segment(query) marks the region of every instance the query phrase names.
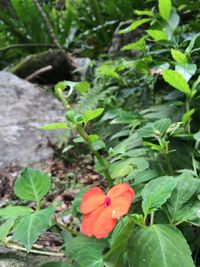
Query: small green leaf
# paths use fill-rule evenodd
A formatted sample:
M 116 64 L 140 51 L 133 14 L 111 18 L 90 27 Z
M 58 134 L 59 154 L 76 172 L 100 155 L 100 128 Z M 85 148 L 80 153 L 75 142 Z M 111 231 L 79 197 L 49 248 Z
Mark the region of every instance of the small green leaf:
M 27 215 L 22 218 L 18 219 L 16 224 L 14 228 L 14 231 L 13 240 L 21 242 L 26 248 L 28 253 L 31 249 L 33 244 L 44 231 L 49 227 L 51 223 L 51 219 L 54 213 L 54 208 L 50 207 L 48 208 L 43 210 L 37 211 L 31 214 Z
M 44 130 L 48 130 L 63 129 L 67 129 L 68 127 L 67 123 L 51 123 L 53 124 L 48 124 L 40 127 L 38 128 Z
M 188 60 L 186 55 L 180 51 L 179 50 L 171 49 L 171 53 L 174 60 L 179 63 L 182 64 L 184 64 L 188 63 Z
M 45 195 L 49 190 L 51 185 L 50 177 L 47 174 L 35 169 L 31 168 L 25 168 L 22 173 L 18 176 L 14 186 L 14 189 L 15 193 L 20 199 L 25 200 L 36 201 L 38 204 L 40 201 Z
M 141 37 L 140 39 L 135 42 L 131 43 L 127 45 L 123 46 L 121 50 L 123 51 L 132 50 L 145 50 L 146 48 L 146 43 L 145 41 L 146 37 Z
M 107 148 L 106 147 L 106 146 L 105 142 L 99 139 L 94 141 L 91 143 L 92 148 L 94 149 L 92 150 L 98 151 L 99 150 Z
M 156 42 L 160 41 L 167 40 L 167 36 L 163 31 L 159 30 L 149 30 L 145 31 L 147 32 L 149 36 L 153 38 Z
M 7 219 L 16 218 L 18 217 L 27 215 L 33 212 L 33 210 L 32 209 L 28 207 L 18 206 L 7 206 L 9 207 L 1 208 L 0 211 L 0 218 Z
M 195 109 L 192 109 L 190 110 L 184 114 L 183 113 L 182 120 L 182 121 L 184 124 L 187 123 L 187 122 L 191 117 L 195 111 Z
M 152 20 L 148 18 L 143 18 L 145 19 L 142 19 L 135 21 L 129 26 L 126 28 L 119 31 L 120 35 L 122 33 L 126 33 L 132 31 L 136 29 L 140 26 Z
M 140 16 L 146 15 L 147 16 L 153 17 L 154 16 L 154 12 L 153 12 L 149 10 L 135 10 L 134 13 Z
M 112 65 L 107 63 L 106 65 L 106 63 L 100 66 L 96 69 L 96 72 L 98 76 L 113 77 L 111 78 L 119 79 L 120 77 L 119 75 L 116 71 L 116 67 Z
M 130 239 L 128 243 L 128 258 L 130 266 L 141 267 L 179 267 L 177 266 L 186 267 L 195 267 L 191 256 L 191 252 L 189 247 L 185 239 L 182 234 L 178 229 L 173 226 L 164 224 L 151 225 L 152 226 L 135 230 L 132 234 Z
M 79 93 L 83 94 L 87 92 L 88 92 L 88 91 L 90 88 L 90 83 L 87 81 L 82 81 L 84 82 L 80 82 L 76 85 L 76 89 Z
M 145 215 L 147 215 L 155 211 L 163 205 L 171 195 L 177 183 L 177 182 L 173 177 L 167 176 L 163 176 L 165 177 L 160 177 L 150 181 L 148 184 L 147 183 L 141 193 L 143 200 L 142 204 L 142 208 L 143 210 Z
M 14 224 L 15 220 L 16 219 L 11 219 L 4 222 L 4 223 L 0 225 L 0 242 L 4 240 L 6 238 Z
M 85 124 L 90 121 L 98 117 L 103 113 L 104 109 L 105 108 L 99 108 L 95 110 L 89 110 L 84 113 L 83 118 Z
M 165 81 L 173 87 L 182 92 L 188 96 L 190 97 L 191 95 L 191 91 L 189 86 L 187 82 L 183 76 L 179 73 L 176 71 L 172 70 L 168 70 L 164 69 L 163 72 L 163 77 Z
M 89 254 L 88 252 L 88 248 L 85 247 L 80 250 L 75 257 L 75 258 L 78 263 L 78 267 L 104 267 L 103 261 L 103 257 L 99 251 L 91 247 L 89 249 Z
M 92 142 L 96 141 L 100 138 L 99 137 L 98 135 L 89 135 L 88 138 L 89 141 Z
M 200 131 L 198 131 L 198 132 L 193 135 L 193 136 L 195 140 L 200 142 Z
M 168 21 L 168 20 L 170 16 L 172 6 L 171 4 L 171 0 L 159 0 L 159 12 L 161 16 L 164 20 Z

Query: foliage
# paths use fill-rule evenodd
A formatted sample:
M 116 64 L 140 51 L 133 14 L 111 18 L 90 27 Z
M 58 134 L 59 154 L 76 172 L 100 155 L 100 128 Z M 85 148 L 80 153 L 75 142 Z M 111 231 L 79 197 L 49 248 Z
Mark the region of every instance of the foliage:
M 199 44 L 199 15 L 196 16 L 197 23 L 191 19 L 200 5 L 200 1 L 166 0 L 159 0 L 156 5 L 153 1 L 147 1 L 143 10 L 138 1 L 111 1 L 90 1 L 89 9 L 84 9 L 88 1 L 77 1 L 77 8 L 73 7 L 76 15 L 82 13 L 79 24 L 79 38 L 76 45 L 80 45 L 79 41 L 88 33 L 88 42 L 95 36 L 102 40 L 102 47 L 107 43 L 108 31 L 105 25 L 110 14 L 113 20 L 137 18 L 119 33 L 124 35 L 130 32 L 138 31 L 140 35 L 137 40 L 122 47 L 123 51 L 137 50 L 136 58 L 125 57 L 96 62 L 86 80 L 78 82 L 64 81 L 55 86 L 55 92 L 62 102 L 66 110 L 66 123 L 57 123 L 41 126 L 43 130 L 68 129 L 77 134 L 74 139 L 74 148 L 81 143 L 89 148 L 94 158 L 95 169 L 105 180 L 105 185 L 110 187 L 123 182 L 129 183 L 136 195 L 129 214 L 118 222 L 113 232 L 103 240 L 85 236 L 66 228 L 59 232 L 64 241 L 63 250 L 68 259 L 66 266 L 110 266 L 120 267 L 124 266 L 175 267 L 179 265 L 190 267 L 198 265 L 199 249 L 200 204 L 199 200 L 200 188 L 199 181 L 200 165 L 199 147 L 200 137 L 199 105 L 200 93 L 199 62 L 198 58 Z M 0 209 L 1 224 L 0 229 L 0 240 L 6 245 L 8 241 L 7 235 L 12 234 L 12 241 L 19 241 L 29 252 L 34 243 L 44 231 L 59 225 L 53 215 L 56 207 L 45 207 L 45 195 L 50 191 L 50 178 L 39 171 L 28 168 L 23 171 L 15 183 L 14 191 L 21 200 L 36 203 L 32 206 L 10 206 Z M 76 215 L 80 220 L 80 205 L 83 192 L 79 192 L 73 204 Z M 133 15 L 130 10 L 124 7 L 126 3 L 138 8 Z M 125 11 L 119 14 L 118 7 Z M 193 241 L 187 231 L 193 234 Z M 71 92 L 67 97 L 67 89 Z M 76 227 L 80 226 L 79 219 Z

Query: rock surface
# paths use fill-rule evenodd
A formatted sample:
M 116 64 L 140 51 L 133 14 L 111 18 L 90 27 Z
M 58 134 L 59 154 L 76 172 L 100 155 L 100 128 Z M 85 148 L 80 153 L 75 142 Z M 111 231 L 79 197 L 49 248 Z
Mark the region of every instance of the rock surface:
M 48 132 L 37 129 L 37 127 L 50 123 L 64 121 L 64 114 L 62 106 L 58 100 L 45 93 L 38 87 L 8 72 L 0 71 L 0 171 L 6 167 L 13 166 L 14 165 L 22 167 L 29 166 L 45 161 L 53 156 L 53 150 L 48 145 L 48 140 L 55 142 L 58 132 L 56 131 Z
M 64 259 L 60 257 L 55 257 L 43 256 L 35 254 L 29 254 L 21 252 L 17 252 L 13 250 L 5 248 L 1 246 L 0 247 L 0 267 L 39 267 L 43 265 L 44 263 L 51 262 L 63 261 Z

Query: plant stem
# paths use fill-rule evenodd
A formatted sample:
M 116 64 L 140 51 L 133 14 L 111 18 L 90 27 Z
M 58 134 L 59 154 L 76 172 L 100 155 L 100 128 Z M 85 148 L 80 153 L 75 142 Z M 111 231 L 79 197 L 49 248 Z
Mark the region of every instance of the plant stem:
M 186 96 L 186 112 L 189 112 L 190 108 L 190 101 L 189 97 Z M 187 122 L 187 129 L 190 134 L 190 129 L 191 131 L 190 126 L 191 121 L 190 116 Z
M 44 251 L 32 249 L 28 252 L 30 253 L 43 255 L 50 256 L 60 257 L 64 257 L 64 254 L 63 253 L 59 253 L 47 251 Z M 10 243 L 5 242 L 4 245 L 5 243 L 6 247 L 20 251 L 22 251 L 26 252 L 28 251 L 24 248 L 20 246 Z
M 61 88 L 58 88 L 56 91 L 63 105 L 66 109 L 67 111 L 70 107 L 70 106 L 66 98 L 65 97 Z
M 105 177 L 107 181 L 109 186 L 111 187 L 113 184 L 113 182 L 108 169 L 105 163 L 103 158 L 101 156 L 99 152 L 93 149 L 89 140 L 88 139 L 88 135 L 84 129 L 81 125 L 78 125 L 77 128 L 77 130 L 82 138 L 83 138 L 88 145 L 98 161 L 101 167 Z
M 154 221 L 154 212 L 152 212 L 150 216 L 150 225 L 153 225 Z

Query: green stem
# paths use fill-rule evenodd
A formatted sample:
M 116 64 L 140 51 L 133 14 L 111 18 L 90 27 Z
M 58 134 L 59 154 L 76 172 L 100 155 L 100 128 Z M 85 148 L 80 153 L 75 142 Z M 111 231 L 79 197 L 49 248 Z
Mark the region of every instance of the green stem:
M 56 91 L 63 105 L 66 109 L 67 111 L 70 107 L 70 106 L 66 98 L 65 97 L 61 88 L 58 88 Z
M 107 181 L 109 186 L 111 187 L 113 184 L 113 182 L 107 167 L 105 163 L 103 158 L 101 156 L 99 152 L 93 149 L 89 140 L 88 139 L 88 135 L 84 129 L 81 125 L 78 125 L 77 128 L 77 130 L 82 138 L 83 138 L 88 145 L 98 161 L 101 167 L 105 177 Z
M 152 226 L 154 222 L 154 212 L 152 212 L 150 216 L 150 225 Z
M 186 95 L 186 112 L 189 112 L 190 108 L 190 100 Z M 187 122 L 187 129 L 190 134 L 191 128 L 190 130 L 190 125 L 191 121 L 190 116 Z

